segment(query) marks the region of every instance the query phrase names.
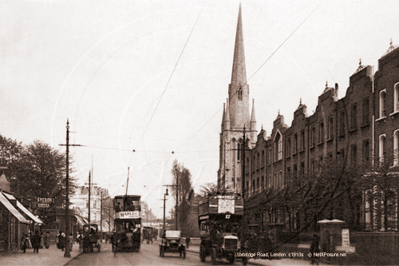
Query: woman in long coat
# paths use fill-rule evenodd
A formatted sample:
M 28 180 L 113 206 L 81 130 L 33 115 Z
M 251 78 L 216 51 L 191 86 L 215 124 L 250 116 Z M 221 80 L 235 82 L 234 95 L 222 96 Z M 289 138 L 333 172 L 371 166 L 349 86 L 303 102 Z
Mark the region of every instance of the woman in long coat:
M 47 231 L 45 236 L 44 237 L 44 245 L 46 248 L 47 250 L 49 247 L 50 237 L 50 233 L 51 232 Z
M 65 246 L 66 238 L 65 234 L 62 232 L 61 232 L 59 240 L 59 248 L 63 249 L 61 250 L 64 251 Z
M 31 243 L 32 241 L 32 246 L 34 250 L 34 253 L 38 253 L 38 251 L 40 247 L 41 238 L 38 231 L 36 231 L 34 236 L 32 236 Z

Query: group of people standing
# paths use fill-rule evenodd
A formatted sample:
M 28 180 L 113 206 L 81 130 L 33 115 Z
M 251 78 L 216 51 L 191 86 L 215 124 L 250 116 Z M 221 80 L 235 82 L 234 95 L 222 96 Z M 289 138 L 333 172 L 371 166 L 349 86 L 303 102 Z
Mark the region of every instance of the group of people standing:
M 62 250 L 63 252 L 66 247 L 66 237 L 65 233 L 61 231 L 57 231 L 56 240 L 56 242 L 57 248 Z M 68 235 L 69 241 L 69 250 L 72 251 L 73 240 L 73 236 L 71 232 L 69 236 Z
M 35 234 L 23 234 L 23 235 L 21 239 L 21 248 L 23 251 L 23 253 L 25 253 L 27 248 L 31 248 L 35 249 L 33 251 L 34 253 L 38 253 L 40 248 L 41 249 L 45 247 L 49 249 L 50 233 L 48 232 L 47 231 L 45 236 L 43 236 L 43 232 L 39 233 L 36 229 Z

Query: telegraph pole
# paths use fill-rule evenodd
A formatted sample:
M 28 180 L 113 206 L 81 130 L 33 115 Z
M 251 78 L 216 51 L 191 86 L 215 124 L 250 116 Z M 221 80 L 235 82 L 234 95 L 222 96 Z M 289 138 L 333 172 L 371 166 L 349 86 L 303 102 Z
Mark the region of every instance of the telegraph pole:
M 102 194 L 102 188 L 100 188 L 100 193 L 101 197 L 100 204 L 100 230 L 102 234 L 102 199 L 103 201 Z
M 90 225 L 90 215 L 91 217 L 90 213 L 91 201 L 90 203 L 91 199 L 91 173 L 89 170 L 89 180 L 88 195 L 88 222 Z
M 178 184 L 178 180 L 179 174 L 177 174 L 176 179 L 176 209 L 175 213 L 176 219 L 176 230 L 178 230 L 178 191 L 179 187 Z
M 244 123 L 243 135 L 243 139 L 242 156 L 242 189 L 241 187 L 242 193 L 242 198 L 244 198 L 245 192 L 245 159 L 246 141 L 246 132 L 245 125 Z
M 109 200 L 109 204 L 108 215 L 109 232 L 111 231 L 110 228 L 111 230 L 110 224 L 111 226 L 110 221 L 110 214 L 111 204 L 111 200 Z
M 69 146 L 83 146 L 79 144 L 69 144 L 69 119 L 67 119 L 66 132 L 66 144 L 58 144 L 61 146 L 66 146 L 66 198 L 65 219 L 65 226 L 66 242 L 66 246 L 64 256 L 69 258 L 71 257 L 70 253 L 69 244 Z

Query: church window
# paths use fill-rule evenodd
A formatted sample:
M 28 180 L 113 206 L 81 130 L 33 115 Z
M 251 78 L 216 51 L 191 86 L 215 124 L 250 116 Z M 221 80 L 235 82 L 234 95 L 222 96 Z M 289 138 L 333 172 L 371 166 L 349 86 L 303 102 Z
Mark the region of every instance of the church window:
M 398 160 L 399 156 L 398 157 L 399 147 L 399 129 L 395 130 L 397 131 L 394 131 L 394 166 L 398 166 L 399 162 Z
M 399 112 L 399 83 L 396 83 L 394 87 L 394 112 Z
M 243 89 L 239 88 L 238 93 L 238 100 L 242 100 L 242 90 Z
M 240 154 L 241 150 L 240 147 L 241 149 L 241 144 L 238 144 L 237 157 L 238 160 L 240 160 Z
M 323 143 L 324 141 L 324 123 L 322 122 L 320 122 L 319 131 L 319 143 Z
M 381 91 L 379 97 L 379 117 L 381 118 L 386 117 L 385 102 L 386 95 L 386 91 L 385 89 Z
M 381 135 L 380 134 L 379 141 L 379 155 L 380 163 L 383 164 L 384 162 L 385 148 L 385 144 L 386 138 L 385 134 Z
M 281 160 L 282 158 L 282 137 L 280 133 L 278 132 L 276 135 L 274 146 L 275 146 L 275 161 Z

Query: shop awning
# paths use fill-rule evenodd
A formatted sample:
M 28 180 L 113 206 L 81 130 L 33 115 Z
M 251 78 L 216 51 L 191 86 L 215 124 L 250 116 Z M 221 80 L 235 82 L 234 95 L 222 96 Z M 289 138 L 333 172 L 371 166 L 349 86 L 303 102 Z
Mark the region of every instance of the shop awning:
M 0 192 L 0 202 L 16 217 L 19 221 L 23 223 L 30 224 L 30 222 L 23 217 L 19 212 L 8 200 L 4 195 L 4 194 Z
M 42 224 L 43 222 L 28 210 L 12 195 L 6 193 L 2 193 L 10 200 L 16 200 L 17 204 L 17 207 L 25 213 L 31 219 L 36 223 L 38 224 Z
M 86 225 L 87 223 L 88 225 L 88 223 L 87 219 L 83 218 L 82 218 Z
M 76 215 L 75 216 L 77 219 L 78 223 L 79 223 L 83 226 L 85 224 L 86 224 L 81 217 L 80 217 Z

